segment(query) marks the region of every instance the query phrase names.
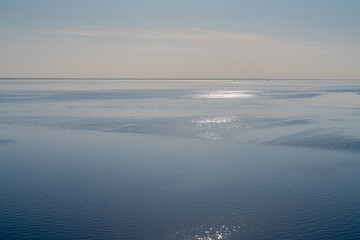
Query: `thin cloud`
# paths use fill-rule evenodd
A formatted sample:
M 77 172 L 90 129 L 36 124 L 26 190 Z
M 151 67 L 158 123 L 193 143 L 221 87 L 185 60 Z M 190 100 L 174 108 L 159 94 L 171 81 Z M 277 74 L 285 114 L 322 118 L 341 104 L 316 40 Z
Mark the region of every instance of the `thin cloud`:
M 137 48 L 127 48 L 128 50 L 141 53 L 161 52 L 169 52 L 194 51 L 198 50 L 198 48 L 194 48 L 176 47 L 142 47 L 144 48 L 139 47 Z
M 202 49 L 213 49 L 226 50 L 230 49 L 235 52 L 242 52 L 251 54 L 312 54 L 316 53 L 321 54 L 327 54 L 332 52 L 326 44 L 318 42 L 311 42 L 288 40 L 270 36 L 244 32 L 233 32 L 219 31 L 196 28 L 189 28 L 165 30 L 124 29 L 87 28 L 72 28 L 70 29 L 61 29 L 48 31 L 36 32 L 41 35 L 63 37 L 84 38 L 103 38 L 117 41 L 148 40 L 155 40 L 163 43 L 163 46 L 150 45 L 155 43 L 154 42 L 147 44 L 141 43 L 136 47 L 125 47 L 128 44 L 122 45 L 127 49 L 139 52 L 171 51 L 186 50 L 191 48 L 195 51 Z
M 121 30 L 113 29 L 115 30 L 90 29 L 92 30 L 84 29 L 63 29 L 40 32 L 47 35 L 63 36 L 86 37 L 132 37 L 150 39 L 168 39 L 191 40 L 210 40 L 229 39 L 233 39 L 251 41 L 271 39 L 267 36 L 251 33 L 239 32 L 228 32 L 220 31 L 208 30 L 193 28 L 184 29 L 168 30 L 161 31 L 151 30 L 136 30 L 138 29 Z
M 268 37 L 267 36 L 250 33 L 240 32 L 231 32 L 215 31 L 211 30 L 195 29 L 183 29 L 185 30 L 180 30 L 168 33 L 165 34 L 165 37 L 170 38 L 176 39 L 193 40 L 207 40 L 228 39 L 246 40 L 248 41 L 261 40 L 268 39 Z
M 54 30 L 42 32 L 39 32 L 47 35 L 64 36 L 74 36 L 85 37 L 83 36 L 92 37 L 96 37 L 113 35 L 115 33 L 111 31 L 94 30 L 90 30 L 74 29 L 61 29 L 59 30 Z
M 102 39 L 127 42 L 121 46 L 130 50 L 135 50 L 139 52 L 166 51 L 171 51 L 192 48 L 196 50 L 203 49 L 216 49 L 225 50 L 230 49 L 235 52 L 247 52 L 256 54 L 261 53 L 315 53 L 328 54 L 335 50 L 330 48 L 328 44 L 321 42 L 309 42 L 289 40 L 258 34 L 243 32 L 216 31 L 197 28 L 189 28 L 165 30 L 124 29 L 92 28 L 85 28 L 80 28 L 58 29 L 45 31 L 33 30 L 25 30 L 21 31 L 17 30 L 0 29 L 6 37 L 0 38 L 2 42 L 10 41 L 9 44 L 15 40 L 26 39 L 36 42 L 49 41 L 48 37 L 56 37 L 60 42 L 62 37 L 75 40 L 79 38 L 82 42 L 84 38 L 89 39 Z M 139 42 L 132 40 L 147 40 L 149 39 L 155 40 L 155 42 Z M 132 42 L 136 42 L 136 46 L 129 44 Z M 155 43 L 161 43 L 161 46 Z

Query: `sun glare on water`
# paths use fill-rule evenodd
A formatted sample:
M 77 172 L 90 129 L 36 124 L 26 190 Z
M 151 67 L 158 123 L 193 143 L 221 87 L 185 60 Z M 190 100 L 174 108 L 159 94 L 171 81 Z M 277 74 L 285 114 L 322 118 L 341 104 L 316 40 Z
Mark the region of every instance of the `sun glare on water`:
M 255 92 L 251 91 L 231 91 L 228 90 L 224 91 L 212 91 L 194 96 L 194 98 L 214 99 L 228 99 L 247 98 L 251 98 L 255 96 Z

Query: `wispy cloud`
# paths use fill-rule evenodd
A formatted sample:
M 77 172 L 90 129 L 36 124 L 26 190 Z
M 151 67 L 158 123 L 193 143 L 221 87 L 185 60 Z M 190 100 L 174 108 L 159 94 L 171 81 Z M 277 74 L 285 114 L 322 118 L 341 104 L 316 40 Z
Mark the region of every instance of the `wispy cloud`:
M 98 36 L 105 36 L 110 34 L 111 36 L 112 32 L 105 31 L 91 30 L 73 29 L 61 29 L 59 30 L 52 30 L 43 32 L 39 32 L 41 33 L 49 35 L 62 36 L 89 36 L 93 37 Z
M 24 69 L 36 63 L 40 66 L 48 66 L 49 71 L 60 72 L 67 68 L 72 75 L 82 70 L 77 70 L 72 66 L 84 66 L 84 72 L 98 74 L 97 71 L 108 72 L 110 77 L 119 74 L 124 76 L 204 76 L 204 73 L 214 76 L 225 76 L 237 75 L 258 77 L 259 71 L 268 76 L 274 76 L 281 77 L 294 74 L 300 77 L 311 76 L 307 73 L 312 69 L 320 73 L 329 71 L 326 66 L 341 65 L 340 61 L 347 55 L 353 56 L 353 60 L 345 67 L 357 69 L 355 65 L 358 54 L 349 54 L 359 49 L 349 46 L 332 44 L 331 42 L 299 41 L 279 36 L 262 35 L 254 33 L 229 31 L 223 31 L 195 28 L 169 29 L 122 29 L 94 27 L 43 30 L 34 30 L 0 29 L 0 48 L 3 56 L 19 56 L 12 59 L 22 59 Z M 0 70 L 10 72 L 7 58 L 0 58 L 3 63 Z M 31 61 L 27 60 L 31 56 Z
M 71 41 L 76 42 L 78 38 L 82 44 L 91 43 L 91 39 L 100 39 L 105 40 L 112 46 L 120 47 L 141 52 L 146 52 L 185 49 L 208 49 L 212 51 L 216 49 L 221 50 L 230 50 L 234 52 L 244 52 L 256 54 L 283 53 L 317 53 L 326 54 L 334 51 L 328 44 L 320 42 L 308 42 L 284 39 L 277 37 L 245 32 L 220 31 L 196 28 L 169 29 L 163 30 L 100 28 L 89 28 L 83 27 L 81 28 L 58 29 L 48 30 L 18 30 L 0 29 L 0 33 L 4 33 L 0 41 L 4 42 L 9 41 L 9 43 L 23 39 L 27 39 L 31 42 L 43 43 L 55 40 L 50 38 L 56 37 L 57 43 L 61 43 L 61 38 L 63 37 Z
M 241 32 L 230 32 L 214 31 L 210 30 L 194 29 L 187 29 L 182 31 L 171 33 L 173 34 L 168 34 L 169 39 L 170 38 L 182 39 L 197 40 L 206 40 L 227 39 L 236 39 L 252 41 L 257 40 L 261 40 L 268 39 L 268 37 L 266 36 L 257 34 Z
M 153 31 L 145 33 L 142 37 L 159 38 L 177 39 L 186 40 L 209 40 L 228 39 L 232 39 L 251 40 L 249 41 L 267 39 L 267 36 L 250 33 L 240 32 L 226 32 L 220 31 L 208 30 L 193 28 L 186 29 L 181 29 L 166 31 Z
M 169 30 L 150 30 L 128 29 L 123 30 L 117 29 L 107 30 L 109 29 L 79 29 L 73 28 L 71 29 L 62 29 L 39 32 L 40 33 L 48 35 L 61 36 L 88 37 L 132 37 L 150 39 L 168 39 L 191 40 L 207 40 L 230 39 L 234 39 L 252 41 L 269 39 L 268 36 L 250 33 L 242 32 L 229 32 L 209 30 L 204 29 L 192 28 Z
M 308 52 L 329 53 L 331 50 L 327 48 L 323 43 L 288 40 L 270 36 L 244 32 L 233 32 L 219 31 L 196 28 L 173 29 L 167 30 L 153 30 L 131 29 L 107 29 L 97 28 L 99 29 L 74 28 L 72 29 L 61 29 L 42 32 L 40 33 L 42 34 L 54 36 L 90 38 L 103 38 L 117 40 L 131 39 L 144 40 L 152 40 L 165 41 L 169 43 L 174 40 L 188 42 L 201 43 L 204 47 L 209 46 L 208 44 L 218 43 L 217 47 L 224 48 L 232 47 L 234 51 L 273 53 L 291 53 Z M 137 50 L 142 49 L 142 52 L 147 48 L 139 46 Z M 152 52 L 155 48 L 153 47 L 148 47 Z M 173 46 L 167 48 L 168 49 L 173 49 Z M 165 49 L 163 45 L 161 50 Z M 177 50 L 180 46 L 176 46 Z

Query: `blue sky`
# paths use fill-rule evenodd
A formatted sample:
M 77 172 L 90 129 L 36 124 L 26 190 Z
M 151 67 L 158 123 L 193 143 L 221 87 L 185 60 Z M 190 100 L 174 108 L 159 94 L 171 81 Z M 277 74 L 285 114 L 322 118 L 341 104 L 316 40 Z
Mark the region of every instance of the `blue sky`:
M 295 78 L 360 78 L 360 31 L 358 26 L 360 22 L 360 1 L 356 0 L 228 0 L 103 0 L 54 1 L 50 0 L 0 0 L 0 77 L 174 77 Z

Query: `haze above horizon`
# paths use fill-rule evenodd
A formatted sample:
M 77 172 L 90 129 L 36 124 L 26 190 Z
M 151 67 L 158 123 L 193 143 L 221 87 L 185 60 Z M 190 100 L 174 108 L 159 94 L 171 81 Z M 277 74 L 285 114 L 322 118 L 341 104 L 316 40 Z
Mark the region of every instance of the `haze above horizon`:
M 116 1 L 82 0 L 74 1 L 15 0 L 11 1 L 0 1 L 0 78 L 243 78 L 340 79 L 345 78 L 360 79 L 360 32 L 358 28 L 360 1 L 354 0 L 339 1 L 333 0 L 297 0 L 293 1 L 279 0 L 226 0 L 222 1 L 210 0 L 191 1 L 187 0 L 152 0 Z

